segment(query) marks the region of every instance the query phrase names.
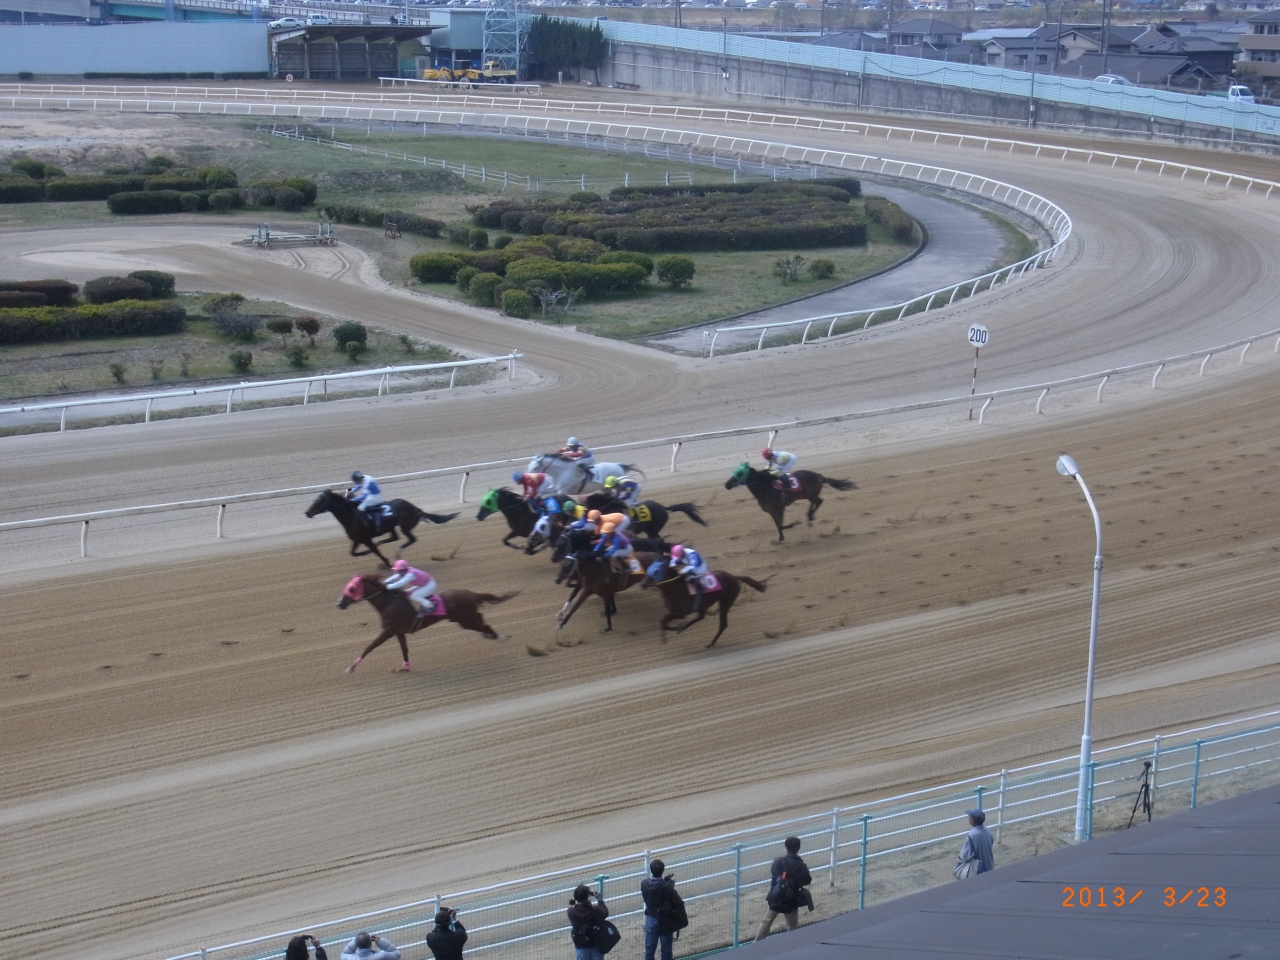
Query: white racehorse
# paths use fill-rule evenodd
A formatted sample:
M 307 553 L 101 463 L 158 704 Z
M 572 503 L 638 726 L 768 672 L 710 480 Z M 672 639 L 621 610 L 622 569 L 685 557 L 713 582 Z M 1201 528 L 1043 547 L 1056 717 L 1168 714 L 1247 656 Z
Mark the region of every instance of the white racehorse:
M 612 476 L 620 477 L 629 473 L 644 475 L 637 465 L 608 462 L 594 462 L 589 466 L 579 461 L 567 460 L 553 453 L 540 455 L 531 461 L 526 472 L 531 473 L 545 473 L 550 479 L 548 493 L 560 495 L 573 495 L 603 490 L 604 481 Z

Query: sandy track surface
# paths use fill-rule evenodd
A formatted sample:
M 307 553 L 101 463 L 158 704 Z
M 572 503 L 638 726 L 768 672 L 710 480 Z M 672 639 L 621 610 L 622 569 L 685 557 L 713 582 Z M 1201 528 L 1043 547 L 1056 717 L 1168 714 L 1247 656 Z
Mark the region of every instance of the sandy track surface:
M 815 525 L 772 545 L 769 522 L 742 493 L 722 490 L 725 467 L 759 443 L 727 444 L 690 456 L 692 471 L 653 484 L 660 498 L 705 503 L 712 528 L 673 523 L 726 570 L 771 577 L 769 593 L 745 600 L 717 650 L 703 651 L 707 627 L 662 644 L 654 597 L 624 595 L 616 633 L 602 637 L 594 606 L 557 636 L 550 623 L 561 598 L 545 561 L 501 548 L 497 520 L 433 528 L 414 552 L 446 585 L 523 592 L 489 616 L 513 640 L 500 644 L 441 625 L 413 642 L 415 673 L 394 676 L 395 652 L 380 649 L 353 679 L 340 671 L 375 629 L 367 608 L 338 613 L 331 604 L 354 567 L 331 520 L 304 521 L 292 500 L 245 513 L 225 543 L 192 546 L 180 521 L 161 519 L 115 531 L 98 559 L 70 562 L 66 536 L 9 539 L 0 575 L 11 588 L 0 632 L 6 777 L 0 787 L 0 931 L 75 943 L 86 958 L 156 956 L 467 884 L 669 840 L 777 812 L 798 795 L 818 809 L 848 798 L 1071 751 L 1078 739 L 1093 532 L 1080 494 L 1051 467 L 1063 449 L 1080 459 L 1104 514 L 1108 539 L 1096 737 L 1121 739 L 1274 704 L 1277 560 L 1275 359 L 1259 351 L 1244 369 L 1166 375 L 1159 392 L 1120 385 L 1107 406 L 1059 399 L 1038 419 L 1016 404 L 978 430 L 959 414 L 786 437 L 815 467 L 859 481 L 860 490 L 830 496 Z M 946 159 L 1045 192 L 1075 217 L 1077 235 L 1059 267 L 952 310 L 837 344 L 700 363 L 461 310 L 378 285 L 353 249 L 349 271 L 257 259 L 206 228 L 152 225 L 0 236 L 4 275 L 47 275 L 51 254 L 75 277 L 77 259 L 99 254 L 177 263 L 183 286 L 269 295 L 482 352 L 516 346 L 528 353 L 526 379 L 443 398 L 372 401 L 5 440 L 6 519 L 335 479 L 352 466 L 384 473 L 545 448 L 571 430 L 591 439 L 627 440 L 962 392 L 969 381 L 963 327 L 980 318 L 994 333 L 987 382 L 1016 384 L 1211 345 L 1274 324 L 1276 213 L 1253 199 L 1125 174 L 897 145 L 892 152 Z M 777 736 L 777 704 L 796 703 L 803 720 L 790 743 Z M 617 775 L 589 786 L 575 773 L 585 760 Z M 447 506 L 445 488 L 425 488 L 423 506 Z

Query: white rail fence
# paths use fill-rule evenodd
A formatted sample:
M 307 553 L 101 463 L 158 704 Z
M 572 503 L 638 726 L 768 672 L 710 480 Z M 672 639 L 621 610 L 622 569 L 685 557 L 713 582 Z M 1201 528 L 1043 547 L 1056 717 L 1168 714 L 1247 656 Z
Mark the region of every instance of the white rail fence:
M 1078 761 L 1064 757 L 847 807 L 843 807 L 475 889 L 450 892 L 393 907 L 182 954 L 168 960 L 265 960 L 278 956 L 288 937 L 306 931 L 337 950 L 359 929 L 375 929 L 396 943 L 407 958 L 426 957 L 425 935 L 433 926 L 432 917 L 442 904 L 457 909 L 470 934 L 466 952 L 510 960 L 539 960 L 570 949 L 564 908 L 575 885 L 588 882 L 609 901 L 610 915 L 636 950 L 643 939 L 643 907 L 638 890 L 650 859 L 659 854 L 676 878 L 692 921 L 678 942 L 683 956 L 749 943 L 764 906 L 771 864 L 787 834 L 799 835 L 814 881 L 815 919 L 823 919 L 947 883 L 966 829 L 964 810 L 982 807 L 997 844 L 998 865 L 1033 857 L 1044 847 L 1044 834 L 1071 832 L 1078 779 Z M 1151 764 L 1149 785 L 1153 816 L 1162 816 L 1271 783 L 1280 777 L 1280 710 L 1096 750 L 1089 771 L 1089 836 L 1126 825 L 1146 762 Z
M 440 363 L 384 367 L 362 370 L 265 381 L 244 381 L 232 384 L 167 391 L 0 407 L 0 414 L 18 414 L 56 410 L 61 411 L 59 432 L 67 430 L 67 410 L 81 408 L 145 402 L 144 423 L 151 423 L 152 405 L 154 401 L 196 396 L 226 394 L 225 413 L 232 413 L 235 393 L 240 392 L 242 405 L 247 391 L 303 385 L 302 405 L 306 405 L 313 386 L 320 382 L 326 395 L 329 381 L 366 380 L 377 378 L 376 396 L 391 392 L 391 377 L 450 370 L 449 390 L 454 388 L 458 369 L 504 363 L 508 365 L 508 379 L 514 378 L 515 361 L 524 355 L 514 351 L 506 355 Z
M 385 88 L 403 87 L 407 89 L 421 89 L 428 90 L 437 89 L 468 90 L 488 86 L 488 84 L 465 79 L 457 80 L 432 80 L 407 78 L 379 77 L 379 86 Z M 502 83 L 503 90 L 514 95 L 527 95 L 540 96 L 543 88 L 540 83 Z
M 1198 372 L 1202 377 L 1212 357 L 1239 349 L 1238 363 L 1242 365 L 1252 343 L 1276 337 L 1273 352 L 1280 353 L 1280 328 L 1214 347 L 1159 360 L 1137 363 L 1053 381 L 850 412 L 822 417 L 596 446 L 595 452 L 618 451 L 670 446 L 670 472 L 676 473 L 679 454 L 685 444 L 767 433 L 767 445 L 772 446 L 779 432 L 946 407 L 982 400 L 977 422 L 983 425 L 988 408 L 997 399 L 1039 392 L 1034 411 L 1039 414 L 1050 390 L 1098 381 L 1096 401 L 1102 401 L 1104 388 L 1113 377 L 1154 369 L 1150 387 L 1155 390 L 1161 373 L 1172 364 L 1199 361 Z M 97 520 L 180 511 L 217 508 L 215 539 L 222 539 L 226 507 L 231 504 L 300 496 L 341 486 L 344 480 L 276 490 L 127 507 L 49 517 L 0 522 L 0 532 L 77 523 L 81 526 L 81 557 L 87 556 L 89 524 Z M 459 502 L 465 502 L 468 483 L 472 473 L 491 472 L 530 462 L 535 453 L 515 457 L 385 476 L 379 481 L 389 483 L 460 475 Z
M 387 111 L 381 108 L 423 106 L 510 110 L 530 113 L 608 116 L 647 119 L 674 119 L 811 132 L 827 132 L 891 141 L 895 139 L 1054 159 L 1104 164 L 1110 168 L 1197 180 L 1204 184 L 1246 190 L 1266 188 L 1267 198 L 1280 186 L 1280 181 L 1252 177 L 1208 167 L 1131 154 L 977 134 L 729 108 L 688 107 L 669 104 L 510 98 L 476 95 L 353 93 L 321 90 L 117 85 L 66 85 L 0 84 L 0 105 L 18 109 L 106 109 L 264 116 L 318 116 L 322 119 L 387 119 L 393 122 L 424 122 L 408 110 Z M 301 105 L 340 109 L 329 114 L 278 113 Z M 248 113 L 229 109 L 230 101 L 259 105 L 273 112 Z M 374 111 L 398 114 L 394 119 L 367 115 Z M 128 103 L 131 107 L 107 106 L 107 102 Z

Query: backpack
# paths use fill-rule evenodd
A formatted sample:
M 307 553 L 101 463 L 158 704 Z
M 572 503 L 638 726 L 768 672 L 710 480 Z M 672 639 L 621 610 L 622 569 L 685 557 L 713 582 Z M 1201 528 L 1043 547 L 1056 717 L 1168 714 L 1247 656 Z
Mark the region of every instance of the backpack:
M 594 928 L 594 947 L 603 955 L 608 954 L 621 939 L 622 935 L 614 923 L 606 919 L 602 921 Z
M 571 939 L 575 948 L 595 948 L 599 927 L 594 918 L 590 922 L 572 926 Z
M 661 935 L 675 934 L 689 926 L 689 920 L 684 902 L 675 889 L 674 884 L 668 884 L 666 895 L 657 912 Z
M 798 888 L 788 872 L 784 870 L 773 882 L 769 890 L 766 898 L 769 909 L 777 913 L 788 913 L 798 908 L 797 900 Z

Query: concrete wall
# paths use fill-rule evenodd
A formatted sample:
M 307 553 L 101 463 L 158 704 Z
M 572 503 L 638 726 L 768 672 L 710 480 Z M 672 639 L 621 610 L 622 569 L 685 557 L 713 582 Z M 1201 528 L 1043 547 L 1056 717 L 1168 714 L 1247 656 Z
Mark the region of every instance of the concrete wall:
M 610 41 L 610 54 L 600 72 L 601 83 L 635 83 L 644 91 L 687 94 L 709 99 L 778 109 L 819 108 L 827 110 L 844 106 L 863 111 L 916 112 L 960 118 L 992 119 L 1026 127 L 1030 108 L 1028 98 L 830 70 L 615 41 Z M 1037 124 L 1108 129 L 1131 135 L 1231 139 L 1231 130 L 1036 100 Z M 1280 138 L 1251 134 L 1251 141 L 1280 142 Z
M 0 72 L 11 75 L 26 70 L 38 75 L 76 76 L 88 72 L 255 72 L 268 70 L 268 43 L 266 22 L 228 21 L 204 23 L 168 22 L 91 25 L 0 25 Z

